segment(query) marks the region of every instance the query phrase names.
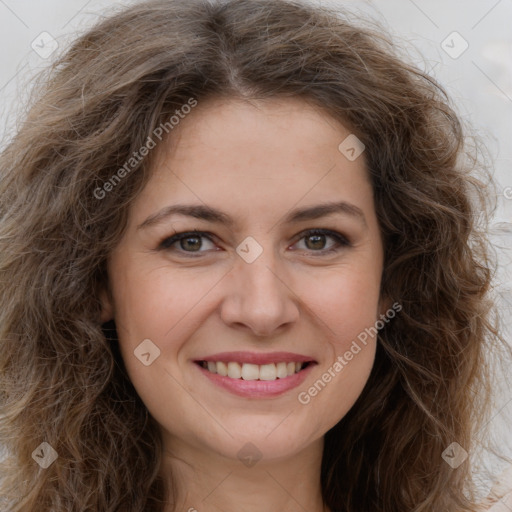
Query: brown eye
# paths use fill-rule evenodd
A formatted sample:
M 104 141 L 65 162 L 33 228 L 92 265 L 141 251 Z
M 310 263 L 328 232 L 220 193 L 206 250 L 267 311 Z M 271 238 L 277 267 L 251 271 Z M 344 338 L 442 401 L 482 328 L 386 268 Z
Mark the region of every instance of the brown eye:
M 181 249 L 196 251 L 200 249 L 202 245 L 202 242 L 201 237 L 195 236 L 193 237 L 189 237 L 179 240 L 179 244 Z
M 213 242 L 209 236 L 205 233 L 197 231 L 189 232 L 178 233 L 165 239 L 159 244 L 158 249 L 163 250 L 174 251 L 186 253 L 201 253 L 206 251 L 201 250 L 204 246 L 206 241 L 213 245 Z M 179 241 L 179 248 L 175 247 Z
M 305 238 L 306 242 L 306 246 L 310 249 L 317 250 L 321 250 L 325 248 L 326 239 L 326 236 L 324 235 L 313 234 L 306 237 Z
M 333 231 L 320 229 L 315 229 L 302 233 L 302 237 L 299 241 L 299 243 L 304 241 L 304 247 L 299 247 L 300 250 L 306 250 L 319 253 L 319 255 L 338 251 L 345 247 L 349 247 L 351 245 L 348 239 L 341 234 Z M 333 240 L 330 245 L 327 245 L 329 239 Z

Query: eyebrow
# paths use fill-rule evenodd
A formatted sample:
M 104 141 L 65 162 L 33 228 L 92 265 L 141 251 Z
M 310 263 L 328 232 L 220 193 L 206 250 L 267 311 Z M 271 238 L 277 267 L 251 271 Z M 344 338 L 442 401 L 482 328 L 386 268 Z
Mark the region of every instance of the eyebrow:
M 227 214 L 219 210 L 209 206 L 203 205 L 195 205 L 177 204 L 168 206 L 151 215 L 138 226 L 137 229 L 144 229 L 160 223 L 170 217 L 178 214 L 191 217 L 210 222 L 222 224 L 231 228 L 235 225 L 235 220 Z M 363 211 L 355 205 L 344 201 L 339 202 L 332 202 L 306 207 L 294 209 L 285 216 L 281 223 L 290 224 L 310 220 L 318 219 L 328 215 L 339 214 L 345 215 L 359 220 L 366 226 L 366 220 Z

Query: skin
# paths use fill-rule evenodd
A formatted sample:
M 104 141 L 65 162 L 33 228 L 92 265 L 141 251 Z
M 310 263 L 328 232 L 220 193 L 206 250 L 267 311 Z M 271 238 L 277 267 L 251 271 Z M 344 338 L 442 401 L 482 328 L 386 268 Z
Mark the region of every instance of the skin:
M 134 386 L 162 430 L 165 448 L 162 472 L 177 480 L 177 501 L 166 510 L 293 512 L 302 508 L 309 511 L 324 511 L 321 495 L 320 470 L 324 434 L 346 414 L 361 393 L 374 362 L 376 340 L 372 339 L 306 406 L 298 401 L 298 393 L 309 389 L 366 328 L 372 327 L 389 306 L 379 295 L 383 261 L 383 247 L 363 155 L 350 162 L 337 148 L 351 132 L 320 110 L 299 99 L 252 101 L 214 99 L 202 102 L 172 131 L 172 138 L 159 147 L 152 177 L 131 206 L 126 232 L 109 259 L 109 290 L 103 294 L 102 321 L 115 318 L 123 360 Z M 249 398 L 236 396 L 215 385 L 198 371 L 194 361 L 201 356 L 236 350 L 259 352 L 287 351 L 307 355 L 317 362 L 302 385 L 274 398 Z M 170 216 L 145 227 L 137 227 L 162 208 L 180 203 L 212 206 L 234 218 L 232 227 L 181 215 Z M 360 209 L 363 217 L 344 213 L 289 224 L 282 221 L 292 209 L 342 200 Z M 160 356 L 145 367 L 133 353 L 143 339 L 150 339 L 160 349 Z M 248 263 L 235 252 L 238 245 L 250 235 L 264 250 L 253 263 Z M 210 233 L 216 238 L 189 239 L 159 250 L 161 242 L 175 233 L 197 229 Z M 253 467 L 246 467 L 236 455 L 247 442 L 255 446 L 262 457 Z M 303 232 L 314 228 L 337 231 L 350 242 L 342 246 L 329 236 L 316 238 Z M 326 255 L 325 250 L 339 247 L 337 251 Z

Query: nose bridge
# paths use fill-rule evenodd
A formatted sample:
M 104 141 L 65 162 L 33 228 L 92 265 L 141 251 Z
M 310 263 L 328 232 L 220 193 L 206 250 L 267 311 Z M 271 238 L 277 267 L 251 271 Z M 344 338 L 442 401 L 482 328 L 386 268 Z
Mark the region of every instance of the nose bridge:
M 238 259 L 232 271 L 234 275 L 223 306 L 223 318 L 226 323 L 243 324 L 258 334 L 269 334 L 280 326 L 293 321 L 298 317 L 298 313 L 291 290 L 285 285 L 285 280 L 278 256 L 268 243 L 254 261 L 245 260 L 243 256 Z
M 252 286 L 257 293 L 262 291 L 268 287 L 268 291 L 277 286 L 278 283 L 282 284 L 276 277 L 280 267 L 279 256 L 273 246 L 272 236 L 257 235 L 257 240 L 251 236 L 247 236 L 239 245 L 236 250 L 239 257 L 235 264 L 235 272 L 240 275 L 241 279 Z
M 285 288 L 279 277 L 279 270 L 281 267 L 278 262 L 278 258 L 269 241 L 265 247 L 261 247 L 261 252 L 254 261 L 246 260 L 242 257 L 242 261 L 238 262 L 236 270 L 240 275 L 242 286 L 242 296 L 249 302 L 263 310 L 266 304 L 274 303 L 274 308 L 276 302 L 283 299 L 282 295 L 285 294 Z M 251 250 L 255 250 L 251 245 L 249 240 L 248 244 Z
M 243 288 L 247 288 L 242 295 L 250 301 L 255 302 L 261 302 L 263 306 L 267 301 L 275 301 L 281 298 L 280 296 L 284 293 L 284 285 L 278 277 L 278 273 L 274 256 L 267 258 L 259 257 L 262 259 L 257 260 L 250 264 L 245 262 L 240 263 L 239 268 Z

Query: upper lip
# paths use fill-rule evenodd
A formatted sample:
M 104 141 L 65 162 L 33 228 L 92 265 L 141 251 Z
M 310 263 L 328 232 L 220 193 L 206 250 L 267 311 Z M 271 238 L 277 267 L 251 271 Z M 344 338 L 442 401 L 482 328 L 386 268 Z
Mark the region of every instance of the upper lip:
M 237 351 L 233 352 L 222 352 L 196 359 L 197 362 L 201 361 L 222 362 L 235 362 L 261 365 L 282 362 L 317 362 L 312 358 L 304 355 L 288 352 L 283 352 L 261 353 L 242 351 Z

